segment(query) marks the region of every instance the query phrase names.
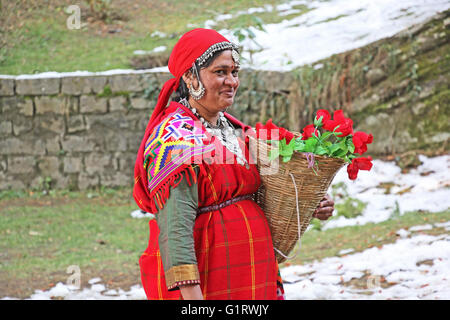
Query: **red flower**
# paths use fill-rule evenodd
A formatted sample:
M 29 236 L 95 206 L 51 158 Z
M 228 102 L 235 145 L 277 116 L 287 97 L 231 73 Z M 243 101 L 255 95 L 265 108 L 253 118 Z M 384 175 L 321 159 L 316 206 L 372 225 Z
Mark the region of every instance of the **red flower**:
M 367 151 L 367 144 L 369 144 L 373 142 L 373 135 L 360 131 L 356 131 L 358 132 L 354 132 L 352 139 L 353 143 L 355 147 L 355 151 L 353 152 L 357 153 L 361 154 L 361 155 Z
M 284 137 L 286 139 L 286 143 L 289 144 L 292 139 L 294 138 L 294 134 L 286 129 L 281 127 L 279 127 L 280 133 L 279 132 L 280 139 L 281 141 Z
M 255 126 L 257 137 L 260 138 L 270 140 L 278 140 L 278 127 L 276 126 L 272 123 L 272 119 L 269 119 L 264 126 L 260 123 L 257 123 Z
M 309 138 L 314 134 L 316 137 L 317 135 L 317 130 L 313 124 L 310 124 L 303 128 L 302 140 L 305 140 Z
M 319 109 L 316 114 L 316 120 L 319 120 L 321 116 L 322 118 L 322 125 L 326 122 L 330 120 L 331 119 L 331 115 L 330 114 L 327 110 L 323 109 Z
M 333 117 L 332 121 L 331 119 L 325 122 L 324 123 L 323 128 L 329 131 L 333 131 L 337 126 L 339 126 L 336 130 L 335 132 L 339 132 L 342 133 L 338 137 L 343 137 L 353 133 L 353 121 L 349 118 L 345 118 L 344 113 L 343 115 L 343 110 L 339 109 L 341 110 L 337 110 L 333 113 Z
M 262 139 L 273 140 L 281 140 L 285 138 L 286 139 L 286 143 L 288 143 L 294 138 L 294 134 L 286 129 L 281 127 L 279 127 L 274 124 L 273 125 L 272 119 L 269 119 L 264 126 L 262 124 L 258 122 L 255 126 L 256 132 L 257 137 Z
M 365 170 L 370 171 L 373 165 L 371 161 L 373 160 L 370 156 L 366 158 L 365 157 L 355 158 L 351 161 L 353 162 L 347 166 L 347 170 L 348 174 L 350 180 L 354 180 L 358 177 L 357 176 L 359 170 Z

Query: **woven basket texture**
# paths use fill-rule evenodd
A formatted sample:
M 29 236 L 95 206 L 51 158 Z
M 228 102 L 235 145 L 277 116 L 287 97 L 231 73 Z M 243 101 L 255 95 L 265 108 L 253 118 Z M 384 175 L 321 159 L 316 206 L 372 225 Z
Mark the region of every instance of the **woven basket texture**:
M 269 152 L 273 147 L 262 140 L 253 139 L 256 143 L 257 154 L 256 162 L 262 181 L 262 185 L 258 191 L 256 200 L 259 206 L 263 209 L 270 227 L 274 247 L 282 252 L 287 256 L 293 250 L 298 239 L 298 225 L 296 199 L 296 191 L 292 177 L 293 175 L 298 193 L 298 206 L 300 214 L 301 237 L 306 230 L 310 223 L 313 213 L 325 195 L 338 170 L 346 163 L 340 159 L 314 155 L 314 170 L 308 167 L 309 162 L 305 153 L 295 152 L 289 162 L 283 162 L 280 158 L 269 162 Z M 287 260 L 276 251 L 276 260 L 280 263 Z

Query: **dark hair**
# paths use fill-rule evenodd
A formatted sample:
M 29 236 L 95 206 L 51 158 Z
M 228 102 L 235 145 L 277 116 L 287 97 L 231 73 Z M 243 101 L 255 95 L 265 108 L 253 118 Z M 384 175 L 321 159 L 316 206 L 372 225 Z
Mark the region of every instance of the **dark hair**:
M 189 90 L 186 84 L 182 78 L 181 77 L 179 85 L 175 92 L 172 101 L 180 102 L 179 101 L 184 98 L 188 99 L 189 97 Z M 195 62 L 195 65 L 198 71 L 200 71 L 200 69 L 206 68 L 224 51 L 229 50 L 231 49 L 227 49 L 219 51 L 218 51 L 214 53 L 211 57 L 209 57 L 201 67 L 202 68 L 199 67 L 197 62 Z M 193 72 L 193 68 L 191 68 L 190 71 Z

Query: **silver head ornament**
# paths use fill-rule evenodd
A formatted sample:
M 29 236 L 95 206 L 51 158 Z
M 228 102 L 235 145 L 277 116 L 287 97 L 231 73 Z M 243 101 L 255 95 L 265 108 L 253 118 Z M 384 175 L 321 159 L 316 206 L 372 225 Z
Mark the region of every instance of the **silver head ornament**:
M 232 49 L 232 57 L 236 65 L 236 67 L 240 67 L 240 58 L 239 54 L 236 50 Z

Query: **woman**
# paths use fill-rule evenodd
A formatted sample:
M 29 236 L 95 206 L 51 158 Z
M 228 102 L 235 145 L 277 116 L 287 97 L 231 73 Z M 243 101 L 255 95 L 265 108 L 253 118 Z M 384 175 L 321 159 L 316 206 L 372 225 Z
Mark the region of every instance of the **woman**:
M 148 299 L 283 299 L 283 290 L 269 228 L 263 212 L 254 201 L 252 196 L 260 186 L 260 178 L 255 165 L 250 160 L 243 133 L 250 128 L 225 112 L 233 103 L 239 84 L 239 57 L 238 48 L 214 30 L 206 29 L 195 29 L 182 36 L 175 46 L 169 60 L 168 67 L 174 77 L 164 84 L 146 130 L 136 159 L 134 198 L 141 209 L 155 214 L 156 218 L 149 221 L 150 237 L 148 247 L 140 258 L 141 278 Z M 327 197 L 321 203 L 315 214 L 319 219 L 327 219 L 332 213 L 334 203 Z M 170 96 L 176 90 L 177 98 L 166 107 Z

